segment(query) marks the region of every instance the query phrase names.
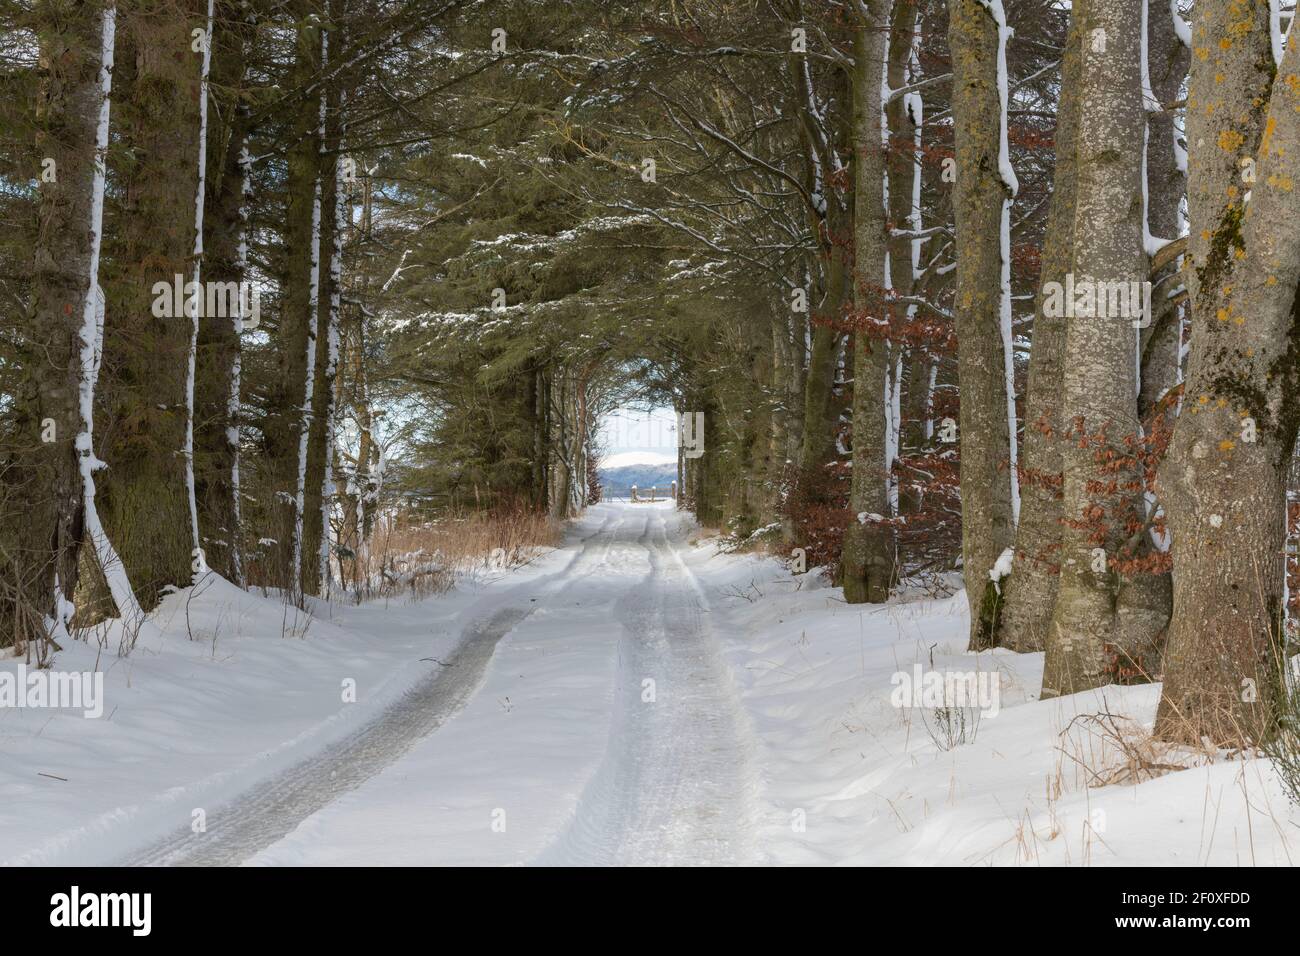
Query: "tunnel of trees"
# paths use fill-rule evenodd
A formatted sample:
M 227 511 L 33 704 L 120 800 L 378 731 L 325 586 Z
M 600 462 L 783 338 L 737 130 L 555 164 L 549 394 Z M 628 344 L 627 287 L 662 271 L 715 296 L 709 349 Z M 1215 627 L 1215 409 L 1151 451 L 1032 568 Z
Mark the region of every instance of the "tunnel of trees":
M 825 568 L 850 602 L 879 602 L 925 576 L 960 571 L 971 607 L 971 645 L 1046 652 L 1045 697 L 1124 680 L 1165 680 L 1158 729 L 1169 738 L 1239 743 L 1268 735 L 1285 698 L 1288 506 L 1297 418 L 1296 286 L 1300 275 L 1300 80 L 1290 4 L 1260 0 L 1025 0 L 692 0 L 615 4 L 593 0 L 0 0 L 0 641 L 38 658 L 98 618 L 146 614 L 167 591 L 212 571 L 241 586 L 277 589 L 291 600 L 356 591 L 374 522 L 508 508 L 571 518 L 597 496 L 598 421 L 619 406 L 659 406 L 702 419 L 698 456 L 681 453 L 682 502 L 705 526 Z

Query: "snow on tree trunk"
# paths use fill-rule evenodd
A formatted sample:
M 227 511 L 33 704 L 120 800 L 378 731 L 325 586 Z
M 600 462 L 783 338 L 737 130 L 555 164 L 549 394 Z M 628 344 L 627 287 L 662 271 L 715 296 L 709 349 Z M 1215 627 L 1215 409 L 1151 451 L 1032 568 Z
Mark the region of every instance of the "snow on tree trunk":
M 1003 274 L 1003 218 L 1011 170 L 1004 154 L 1002 132 L 1003 95 L 998 82 L 1003 37 L 997 20 L 981 0 L 951 0 L 949 18 L 949 43 L 953 59 L 952 101 L 956 170 L 952 191 L 956 231 L 955 310 L 961 402 L 959 423 L 963 569 L 971 615 L 970 646 L 983 647 L 992 641 L 997 594 L 988 577 L 995 561 L 1011 543 L 1015 523 L 1008 402 Z
M 895 0 L 891 11 L 888 56 L 882 93 L 885 115 L 886 219 L 889 230 L 887 283 L 900 299 L 915 296 L 920 269 L 921 240 L 915 235 L 921 228 L 922 164 L 919 160 L 924 107 L 919 91 L 900 94 L 919 74 L 920 26 L 915 0 Z M 923 344 L 902 345 L 915 325 L 918 305 L 910 301 L 903 311 L 903 325 L 894 339 L 888 397 L 889 424 L 886 472 L 889 478 L 890 517 L 898 517 L 900 510 L 917 511 L 916 495 L 910 491 L 904 493 L 894 467 L 904 448 L 917 449 L 923 441 L 921 430 L 924 415 L 926 367 L 930 358 Z
M 195 194 L 193 264 L 191 278 L 197 293 L 186 301 L 186 312 L 191 324 L 185 391 L 186 422 L 184 451 L 185 483 L 193 548 L 195 580 L 207 570 L 199 529 L 195 485 L 194 454 L 195 382 L 200 315 L 206 304 L 201 285 L 203 248 L 203 219 L 206 190 L 207 107 L 213 21 L 214 0 L 208 0 L 206 20 L 202 40 L 201 80 L 199 90 L 199 123 L 197 161 L 197 184 Z
M 886 469 L 892 401 L 889 379 L 887 263 L 888 237 L 885 216 L 885 162 L 882 136 L 887 136 L 881 94 L 888 35 L 888 3 L 880 0 L 860 8 L 854 25 L 853 110 L 854 230 L 854 271 L 852 283 L 856 319 L 853 346 L 852 469 L 850 495 L 850 522 L 844 536 L 841 570 L 845 599 L 850 603 L 887 601 L 894 574 L 895 562 L 891 532 L 883 524 L 890 509 L 889 486 Z
M 100 79 L 101 101 L 96 130 L 91 208 L 91 230 L 92 240 L 88 288 L 82 310 L 82 328 L 79 335 L 80 349 L 79 409 L 81 428 L 76 440 L 83 491 L 84 527 L 119 613 L 129 633 L 136 634 L 144 624 L 144 613 L 137 600 L 124 566 L 103 527 L 96 506 L 94 472 L 106 466 L 94 454 L 93 429 L 94 396 L 102 353 L 104 313 L 104 301 L 97 283 L 102 231 L 116 20 L 116 10 L 114 4 L 106 4 L 103 12 Z
M 1286 40 L 1286 31 L 1282 26 L 1283 0 L 1269 0 L 1271 50 L 1274 63 L 1280 65 L 1284 55 Z M 1294 17 L 1294 3 L 1291 10 Z
M 299 412 L 296 484 L 293 509 L 293 525 L 290 570 L 290 593 L 294 601 L 301 603 L 303 596 L 302 567 L 304 536 L 306 482 L 309 437 L 313 418 L 313 403 L 320 299 L 322 202 L 321 174 L 318 167 L 314 185 L 309 252 L 308 307 L 302 401 Z M 323 141 L 326 116 L 326 99 L 323 91 L 319 94 L 317 137 Z M 328 67 L 328 32 L 321 30 L 321 69 Z
M 40 47 L 33 164 L 42 168 L 31 271 L 30 310 L 20 309 L 6 330 L 8 385 L 3 399 L 6 441 L 0 447 L 0 598 L 0 644 L 35 654 L 37 664 L 47 663 L 47 637 L 57 642 L 66 637 L 78 575 L 78 555 L 83 542 L 84 464 L 93 454 L 86 429 L 90 407 L 80 355 L 86 348 L 93 359 L 97 345 L 96 302 L 104 188 L 104 149 L 106 145 L 115 13 L 112 3 L 77 5 L 40 4 L 33 10 Z
M 245 300 L 241 293 L 239 310 L 231 320 L 236 346 L 232 359 L 226 408 L 228 424 L 224 432 L 230 455 L 230 503 L 232 519 L 230 553 L 230 561 L 235 583 L 242 587 L 246 582 L 243 566 L 241 541 L 243 528 L 241 496 L 240 457 L 240 441 L 242 357 L 240 344 L 245 326 Z M 248 224 L 249 216 L 247 197 L 252 193 L 251 174 L 251 159 L 248 149 L 248 136 L 242 136 L 239 161 L 241 201 L 239 207 L 240 235 L 237 257 L 237 273 L 243 282 L 247 282 L 248 266 Z
M 1081 22 L 1074 17 L 1063 55 L 1055 143 L 1054 181 L 1041 257 L 1040 285 L 1036 295 L 1032 344 L 1025 397 L 1025 437 L 1021 473 L 1022 506 L 1016 528 L 1012 573 L 1001 581 L 1002 605 L 995 643 L 1019 652 L 1042 651 L 1056 598 L 1061 542 L 1061 438 L 1061 381 L 1066 318 L 1054 310 L 1044 309 L 1044 292 L 1054 284 L 1063 284 L 1072 267 L 1076 177 L 1076 143 L 1078 127 Z
M 241 339 L 244 329 L 261 323 L 249 276 L 249 198 L 252 190 L 251 159 L 248 150 L 252 117 L 247 101 L 249 53 L 258 22 L 247 0 L 216 0 L 208 88 L 206 196 L 203 229 L 202 273 L 209 289 L 238 289 L 233 308 L 203 315 L 199 323 L 195 379 L 194 446 L 195 495 L 206 563 L 212 570 L 243 586 L 245 579 L 242 542 L 243 526 L 240 496 Z
M 997 82 L 999 102 L 999 137 L 998 170 L 1005 192 L 1002 204 L 999 234 L 1000 252 L 1000 331 L 1003 349 L 1005 389 L 1008 423 L 1008 473 L 1010 484 L 1011 515 L 1013 526 L 1018 520 L 1020 504 L 1018 468 L 1018 450 L 1012 314 L 1010 220 L 1012 204 L 1019 189 L 1018 179 L 1010 160 L 1008 133 L 1008 115 L 1009 85 L 1007 63 L 1007 43 L 1013 32 L 1008 26 L 1002 0 L 982 0 L 998 29 Z
M 335 475 L 332 469 L 332 452 L 335 442 L 335 384 L 339 361 L 343 247 L 343 237 L 346 224 L 344 207 L 345 191 L 341 158 L 336 161 L 334 207 L 334 220 L 329 271 L 330 277 L 330 291 L 327 326 L 327 365 L 324 378 L 327 392 L 324 421 L 325 431 L 325 468 L 321 490 L 321 537 L 319 553 L 320 568 L 319 575 L 322 593 L 327 593 L 331 578 L 330 567 L 330 521 L 333 505 Z

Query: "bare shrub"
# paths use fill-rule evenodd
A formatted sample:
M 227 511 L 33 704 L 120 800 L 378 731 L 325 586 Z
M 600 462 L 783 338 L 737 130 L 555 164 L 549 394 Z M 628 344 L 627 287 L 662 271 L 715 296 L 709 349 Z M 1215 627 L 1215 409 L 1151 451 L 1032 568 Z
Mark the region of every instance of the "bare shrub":
M 1062 744 L 1056 749 L 1082 772 L 1086 787 L 1101 787 L 1125 783 L 1136 784 L 1168 773 L 1185 769 L 1196 762 L 1200 755 L 1189 755 L 1184 748 L 1159 740 L 1131 718 L 1106 711 L 1076 715 L 1059 734 Z M 1070 733 L 1077 727 L 1083 732 L 1077 735 Z
M 975 708 L 956 706 L 946 706 L 933 709 L 928 719 L 924 708 L 920 711 L 922 723 L 932 741 L 940 751 L 946 752 L 966 744 L 973 743 L 978 735 L 981 713 Z

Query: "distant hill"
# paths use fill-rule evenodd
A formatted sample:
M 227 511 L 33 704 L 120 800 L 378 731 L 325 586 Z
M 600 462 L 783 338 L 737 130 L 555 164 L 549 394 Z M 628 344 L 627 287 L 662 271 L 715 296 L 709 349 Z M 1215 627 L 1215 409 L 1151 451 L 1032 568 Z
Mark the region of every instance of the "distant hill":
M 598 473 L 601 484 L 607 489 L 620 492 L 625 491 L 635 484 L 640 489 L 648 489 L 655 486 L 664 491 L 668 490 L 677 476 L 676 464 L 651 464 L 647 463 L 611 468 L 599 468 Z

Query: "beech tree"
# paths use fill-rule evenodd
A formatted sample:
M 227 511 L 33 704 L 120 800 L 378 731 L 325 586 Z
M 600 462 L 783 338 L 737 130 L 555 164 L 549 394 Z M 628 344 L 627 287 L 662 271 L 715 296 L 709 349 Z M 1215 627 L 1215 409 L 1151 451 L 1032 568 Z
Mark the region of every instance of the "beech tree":
M 1062 512 L 1061 387 L 1063 371 L 1066 319 L 1061 309 L 1046 309 L 1046 289 L 1063 286 L 1072 267 L 1075 231 L 1076 153 L 1080 104 L 1076 91 L 1080 88 L 1081 22 L 1077 12 L 1072 21 L 1061 65 L 1061 95 L 1056 127 L 1053 187 L 1041 258 L 1040 283 L 1036 292 L 1032 345 L 1025 395 L 1025 427 L 1021 467 L 1021 507 L 1014 540 L 1014 557 L 1010 576 L 1002 583 L 995 644 L 1026 653 L 1044 649 L 1056 599 L 1061 557 Z
M 1172 534 L 1173 602 L 1157 731 L 1170 739 L 1232 746 L 1260 740 L 1273 729 L 1283 698 L 1284 561 L 1286 478 L 1297 432 L 1296 289 L 1300 274 L 1300 229 L 1291 160 L 1300 138 L 1300 93 L 1293 79 L 1300 70 L 1300 45 L 1293 27 L 1283 43 L 1274 43 L 1268 4 L 1211 1 L 1196 5 L 1187 117 L 1189 234 L 1186 278 L 1191 304 L 1191 347 L 1181 413 L 1158 482 Z
M 971 610 L 971 645 L 979 648 L 990 643 L 996 592 L 988 576 L 1002 553 L 1010 546 L 1015 524 L 1015 471 L 1010 449 L 1015 437 L 1010 424 L 1008 387 L 1010 335 L 1010 291 L 1003 277 L 1007 228 L 1005 204 L 1014 196 L 1016 183 L 1004 142 L 1007 78 L 1005 63 L 1006 23 L 1000 0 L 950 0 L 949 42 L 952 49 L 955 170 L 953 193 L 956 268 L 954 308 L 961 394 L 960 416 L 963 574 Z
M 1091 0 L 1073 10 L 1080 23 L 1079 104 L 1072 274 L 1077 294 L 1066 323 L 1061 400 L 1063 478 L 1061 572 L 1054 613 L 1047 633 L 1043 696 L 1071 693 L 1108 682 L 1106 645 L 1118 639 L 1141 642 L 1152 638 L 1119 630 L 1119 610 L 1125 598 L 1125 586 L 1116 566 L 1134 526 L 1144 535 L 1143 486 L 1130 450 L 1133 438 L 1141 433 L 1137 413 L 1137 317 L 1130 294 L 1128 309 L 1109 290 L 1131 290 L 1144 279 L 1142 152 L 1115 148 L 1116 143 L 1141 141 L 1145 122 L 1141 84 L 1142 0 Z
M 844 541 L 843 584 L 847 601 L 886 601 L 893 582 L 894 568 L 890 535 L 881 525 L 889 510 L 886 451 L 888 421 L 886 403 L 889 374 L 888 324 L 882 317 L 889 264 L 886 214 L 884 145 L 881 132 L 885 117 L 881 100 L 882 78 L 888 47 L 888 20 L 885 3 L 860 10 L 854 30 L 853 118 L 854 172 L 854 299 L 856 319 L 853 353 L 853 466 L 849 506 L 851 517 Z

